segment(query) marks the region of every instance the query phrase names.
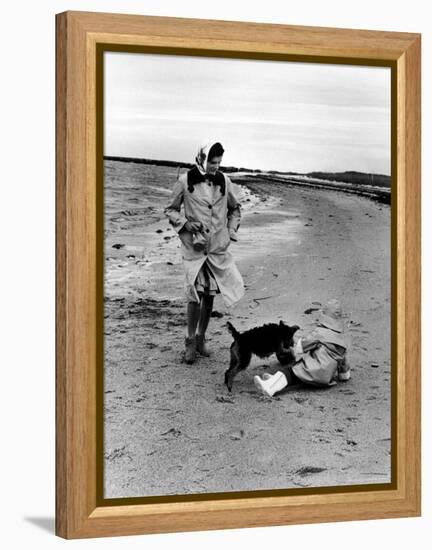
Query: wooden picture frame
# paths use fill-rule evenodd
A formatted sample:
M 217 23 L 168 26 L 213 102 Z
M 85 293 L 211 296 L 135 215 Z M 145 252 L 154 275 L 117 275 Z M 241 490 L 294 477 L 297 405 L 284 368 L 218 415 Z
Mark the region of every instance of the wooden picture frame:
M 77 12 L 66 12 L 57 15 L 56 96 L 57 106 L 56 135 L 56 533 L 63 538 L 76 538 L 184 531 L 414 516 L 420 515 L 420 34 L 290 26 L 281 25 Z M 129 51 L 136 46 L 141 51 L 240 58 L 274 59 L 388 66 L 392 68 L 392 179 L 396 199 L 392 204 L 392 257 L 396 283 L 392 289 L 392 483 L 387 486 L 294 490 L 287 494 L 240 496 L 220 495 L 216 498 L 161 499 L 141 504 L 101 505 L 98 490 L 100 483 L 97 451 L 101 444 L 97 421 L 101 392 L 97 366 L 103 340 L 97 325 L 98 304 L 102 298 L 99 280 L 102 267 L 97 252 L 101 239 L 101 225 L 97 183 L 102 144 L 98 136 L 96 107 L 100 90 L 97 86 L 97 58 L 107 43 Z

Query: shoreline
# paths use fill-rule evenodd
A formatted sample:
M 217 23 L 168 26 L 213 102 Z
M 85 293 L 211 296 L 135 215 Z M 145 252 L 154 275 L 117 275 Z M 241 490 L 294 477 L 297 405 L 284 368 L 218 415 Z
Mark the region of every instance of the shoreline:
M 308 176 L 279 176 L 264 174 L 246 174 L 239 176 L 235 174 L 228 174 L 233 182 L 254 189 L 254 184 L 264 181 L 271 183 L 279 183 L 288 186 L 295 186 L 314 189 L 319 189 L 342 192 L 362 196 L 370 199 L 379 203 L 390 205 L 391 201 L 391 190 L 378 186 L 354 184 L 343 182 L 339 182 L 307 177 Z
M 390 204 L 391 196 L 391 177 L 380 174 L 373 174 L 354 171 L 336 172 L 323 172 L 315 171 L 303 174 L 299 173 L 270 170 L 238 168 L 221 166 L 221 171 L 240 184 L 248 185 L 248 180 L 260 179 L 272 182 L 279 182 L 294 185 L 341 191 L 365 196 L 385 204 Z M 195 165 L 187 162 L 127 157 L 110 156 L 106 155 L 104 161 L 131 163 L 153 166 L 176 168 L 178 172 L 182 169 L 190 169 Z M 368 180 L 369 183 L 358 182 L 359 179 Z M 372 183 L 374 180 L 381 183 Z M 352 179 L 358 181 L 350 181 Z

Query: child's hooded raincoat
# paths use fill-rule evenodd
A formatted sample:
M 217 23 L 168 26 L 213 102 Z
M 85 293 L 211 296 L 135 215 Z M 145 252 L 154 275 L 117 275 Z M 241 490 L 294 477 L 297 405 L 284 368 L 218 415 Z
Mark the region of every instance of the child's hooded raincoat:
M 319 324 L 307 337 L 301 339 L 302 354 L 297 362 L 292 369 L 295 375 L 304 382 L 314 385 L 321 386 L 325 386 L 334 385 L 339 368 L 346 369 L 346 351 L 348 346 L 347 339 L 343 332 L 342 316 L 339 304 L 336 300 L 331 300 L 324 309 L 320 319 Z

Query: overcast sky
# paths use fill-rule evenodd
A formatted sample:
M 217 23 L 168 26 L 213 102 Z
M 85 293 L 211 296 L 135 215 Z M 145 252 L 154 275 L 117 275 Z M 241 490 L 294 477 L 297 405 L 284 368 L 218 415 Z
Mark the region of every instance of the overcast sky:
M 334 171 L 354 170 L 390 175 L 390 69 L 386 68 L 319 64 L 189 57 L 105 52 L 105 155 L 125 156 L 193 162 L 198 147 L 207 137 L 222 142 L 225 149 L 223 164 L 242 167 L 307 172 L 315 170 Z

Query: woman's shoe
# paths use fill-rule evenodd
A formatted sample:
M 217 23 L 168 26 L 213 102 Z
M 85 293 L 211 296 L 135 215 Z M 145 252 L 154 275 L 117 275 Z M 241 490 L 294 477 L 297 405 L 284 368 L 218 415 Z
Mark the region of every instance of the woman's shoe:
M 196 356 L 196 337 L 186 337 L 185 340 L 185 361 L 187 364 L 191 364 L 195 362 Z
M 203 335 L 199 335 L 199 333 L 196 337 L 196 351 L 203 356 L 208 357 L 212 354 L 211 353 L 206 346 L 205 340 L 205 336 Z

